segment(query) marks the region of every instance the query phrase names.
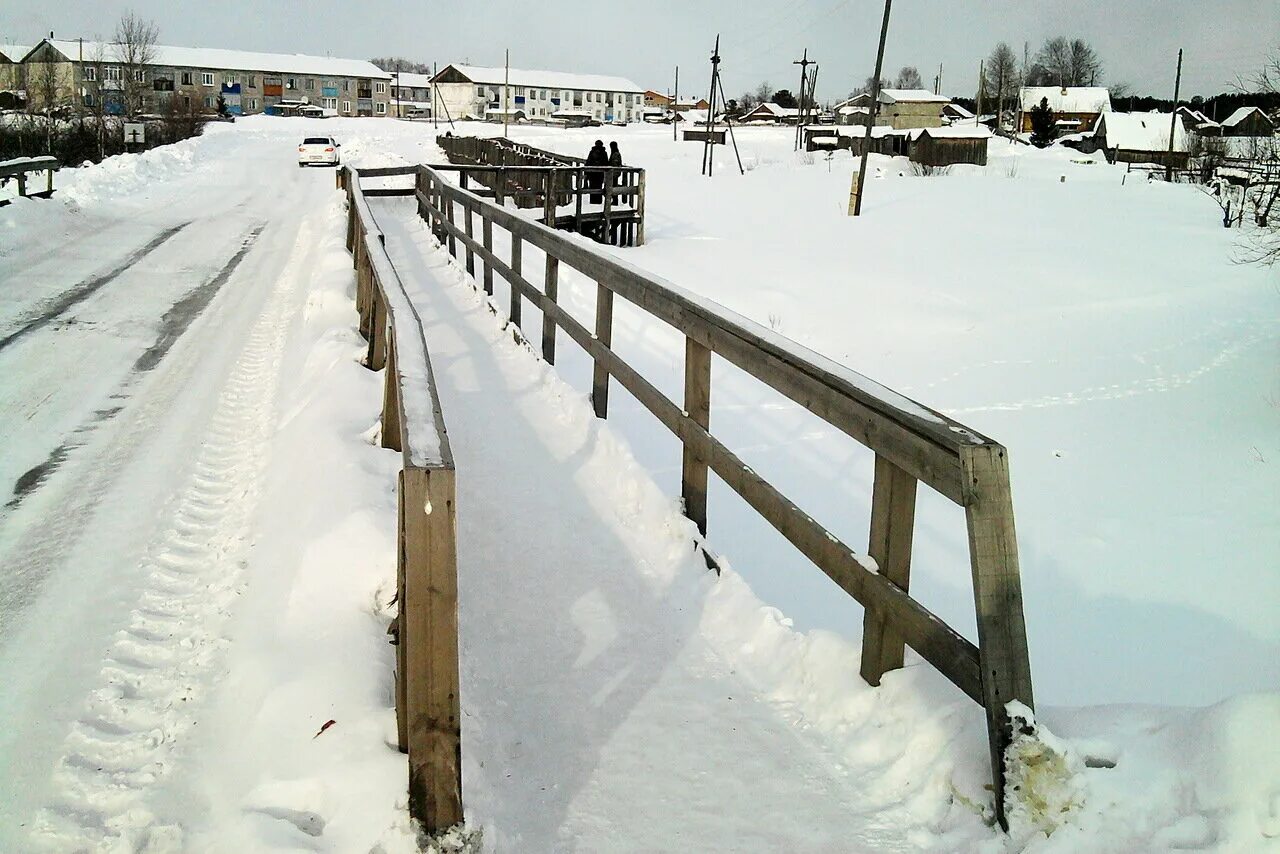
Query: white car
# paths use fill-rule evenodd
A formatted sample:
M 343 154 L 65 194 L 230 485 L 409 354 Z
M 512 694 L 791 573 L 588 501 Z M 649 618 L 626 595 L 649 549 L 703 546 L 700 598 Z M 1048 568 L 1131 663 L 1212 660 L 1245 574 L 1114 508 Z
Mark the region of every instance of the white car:
M 331 137 L 306 137 L 298 147 L 298 164 L 300 168 L 309 165 L 323 165 L 338 166 L 340 162 L 340 144 Z

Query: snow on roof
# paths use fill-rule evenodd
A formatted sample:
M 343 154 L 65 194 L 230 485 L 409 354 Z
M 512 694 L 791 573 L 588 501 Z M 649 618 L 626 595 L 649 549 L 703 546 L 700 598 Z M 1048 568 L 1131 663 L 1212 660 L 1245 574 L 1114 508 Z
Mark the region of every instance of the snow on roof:
M 960 118 L 967 119 L 974 118 L 974 113 L 960 105 L 955 103 L 949 103 L 943 108 L 957 114 Z
M 31 50 L 32 46 L 28 45 L 8 44 L 0 44 L 0 54 L 7 58 L 13 62 L 18 62 Z
M 555 71 L 518 69 L 512 67 L 509 71 L 509 85 L 515 86 L 570 90 L 620 92 L 642 94 L 645 90 L 627 79 L 613 76 L 579 74 Z M 474 83 L 494 85 L 502 85 L 508 72 L 504 67 L 492 67 L 452 64 L 439 72 L 443 74 L 450 67 Z
M 431 75 L 412 72 L 390 72 L 394 84 L 402 87 L 425 88 L 430 88 Z
M 1224 127 L 1233 127 L 1243 121 L 1255 112 L 1262 113 L 1259 107 L 1254 106 L 1252 107 L 1240 107 L 1220 123 Z
M 1067 87 L 1050 86 L 1046 87 L 1025 87 L 1020 90 L 1022 109 L 1027 110 L 1038 105 L 1042 99 L 1047 99 L 1049 107 L 1056 112 L 1087 113 L 1102 113 L 1111 111 L 1109 90 L 1104 87 Z
M 1163 151 L 1169 148 L 1169 134 L 1171 122 L 1174 130 L 1174 150 L 1187 151 L 1187 134 L 1182 122 L 1172 122 L 1173 113 L 1151 112 L 1127 113 L 1110 112 L 1100 117 L 1094 133 L 1097 137 L 1104 138 L 1106 147 L 1140 151 Z
M 379 69 L 368 61 L 296 54 L 277 54 L 213 48 L 201 48 L 155 45 L 155 60 L 149 65 L 200 68 L 215 70 L 246 71 L 323 76 L 328 75 L 380 79 L 389 79 L 392 75 Z M 88 59 L 101 53 L 110 63 L 117 55 L 117 46 L 110 43 L 84 41 L 81 54 L 81 42 L 75 40 L 45 39 L 68 59 L 77 60 L 82 56 Z
M 866 114 L 869 112 L 869 108 L 865 107 L 843 106 L 838 109 L 838 112 L 843 115 Z
M 885 88 L 880 90 L 881 102 L 886 103 L 911 102 L 924 102 L 949 103 L 951 98 L 922 89 L 907 89 Z
M 588 110 L 576 109 L 562 109 L 551 113 L 551 117 L 583 117 L 594 118 L 594 113 Z

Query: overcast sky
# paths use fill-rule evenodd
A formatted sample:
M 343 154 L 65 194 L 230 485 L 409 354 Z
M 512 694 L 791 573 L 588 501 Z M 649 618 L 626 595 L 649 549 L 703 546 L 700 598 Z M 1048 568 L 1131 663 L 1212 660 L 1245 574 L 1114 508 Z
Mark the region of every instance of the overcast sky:
M 805 47 L 819 61 L 818 98 L 840 97 L 871 74 L 883 5 L 881 0 L 674 0 L 570 2 L 566 0 L 487 0 L 441 3 L 376 0 L 271 0 L 226 0 L 197 4 L 160 0 L 134 0 L 129 7 L 159 24 L 161 43 L 364 58 L 391 54 L 426 62 L 501 65 L 504 48 L 510 48 L 512 66 L 622 75 L 645 88 L 669 89 L 674 65 L 681 65 L 681 93 L 704 90 L 709 80 L 708 60 L 716 33 L 721 34 L 722 74 L 727 96 L 733 97 L 767 79 L 775 88 L 797 89 L 799 70 L 791 64 Z M 893 8 L 885 59 L 886 77 L 904 65 L 916 65 L 929 88 L 941 61 L 945 94 L 972 96 L 979 62 L 1002 39 L 1021 56 L 1024 41 L 1033 53 L 1044 38 L 1058 34 L 1090 40 L 1103 60 L 1104 83 L 1128 82 L 1140 93 L 1172 95 L 1177 48 L 1185 48 L 1182 97 L 1228 91 L 1238 75 L 1256 71 L 1270 51 L 1280 50 L 1280 2 L 1273 0 L 1050 0 L 897 0 Z M 110 36 L 124 5 L 84 0 L 3 0 L 0 4 L 0 42 L 33 43 L 53 29 L 59 38 Z

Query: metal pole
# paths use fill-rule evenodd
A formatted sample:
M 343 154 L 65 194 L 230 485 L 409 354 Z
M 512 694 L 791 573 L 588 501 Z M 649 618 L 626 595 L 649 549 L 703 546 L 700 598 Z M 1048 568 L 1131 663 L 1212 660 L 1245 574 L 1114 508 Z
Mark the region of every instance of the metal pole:
M 1178 54 L 1177 69 L 1175 84 L 1175 90 L 1172 110 L 1168 151 L 1168 158 L 1166 166 L 1166 181 L 1172 181 L 1173 159 L 1178 100 L 1180 92 L 1180 79 L 1183 51 L 1180 47 Z
M 504 126 L 504 138 L 508 137 L 509 115 L 509 49 L 505 50 L 504 69 L 503 115 Z
M 867 161 L 878 104 L 880 88 L 880 78 L 892 0 L 885 0 L 885 5 L 873 82 L 867 127 L 864 139 L 864 145 L 860 160 L 859 186 L 854 205 L 854 216 L 860 216 L 866 184 L 866 175 Z

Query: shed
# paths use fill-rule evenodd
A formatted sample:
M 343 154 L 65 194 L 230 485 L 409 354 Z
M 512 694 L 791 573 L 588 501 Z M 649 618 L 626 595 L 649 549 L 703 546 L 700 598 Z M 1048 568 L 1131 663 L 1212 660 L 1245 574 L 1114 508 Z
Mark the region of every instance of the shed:
M 984 126 L 951 126 L 938 128 L 928 128 L 908 132 L 908 156 L 912 162 L 930 166 L 947 166 L 964 163 L 985 166 L 987 162 L 988 142 L 992 135 Z
M 1244 136 L 1253 137 L 1269 137 L 1274 134 L 1275 128 L 1272 122 L 1257 106 L 1252 107 L 1242 107 L 1238 109 L 1230 116 L 1221 122 L 1221 135 L 1236 137 Z
M 1161 112 L 1127 113 L 1110 112 L 1100 117 L 1093 133 L 1099 147 L 1105 150 L 1108 160 L 1112 162 L 1149 163 L 1185 168 L 1188 161 L 1189 137 L 1181 121 L 1174 121 L 1174 114 Z M 1174 132 L 1173 153 L 1169 152 L 1170 133 L 1171 125 Z

